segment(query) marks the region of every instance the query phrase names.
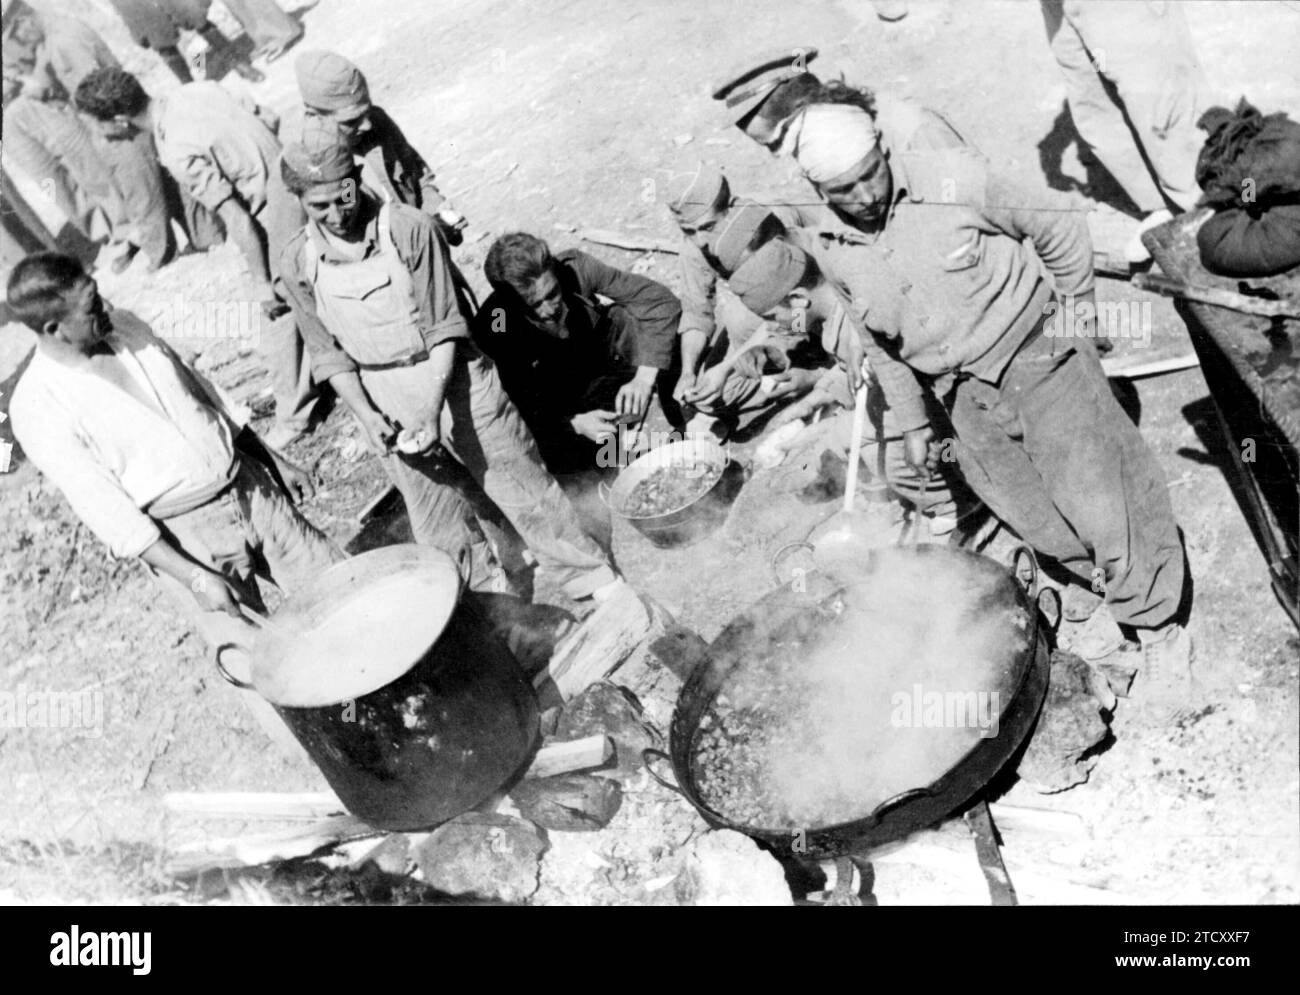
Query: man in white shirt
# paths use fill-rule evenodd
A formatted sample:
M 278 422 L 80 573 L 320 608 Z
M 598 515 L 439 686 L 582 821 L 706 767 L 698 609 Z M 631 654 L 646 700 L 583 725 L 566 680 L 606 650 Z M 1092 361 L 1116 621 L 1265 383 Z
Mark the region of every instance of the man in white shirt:
M 297 511 L 293 502 L 311 496 L 309 477 L 270 449 L 236 419 L 221 392 L 184 363 L 139 320 L 121 311 L 110 314 L 91 279 L 73 257 L 45 252 L 23 259 L 12 271 L 7 290 L 10 310 L 37 334 L 37 352 L 15 389 L 9 408 L 15 435 L 29 459 L 58 486 L 81 519 L 118 557 L 140 557 L 211 644 L 229 641 L 233 630 L 246 638 L 240 605 L 266 612 L 255 578 L 269 579 L 288 593 L 345 555 Z

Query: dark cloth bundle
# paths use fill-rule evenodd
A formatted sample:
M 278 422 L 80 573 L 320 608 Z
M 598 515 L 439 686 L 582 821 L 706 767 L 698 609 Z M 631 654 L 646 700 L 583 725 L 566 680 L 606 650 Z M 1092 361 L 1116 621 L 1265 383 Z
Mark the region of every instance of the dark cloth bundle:
M 1217 213 L 1198 230 L 1198 244 L 1204 265 L 1213 272 L 1233 276 L 1269 276 L 1300 264 L 1300 123 L 1290 121 L 1284 112 L 1264 115 L 1243 98 L 1234 112 L 1218 106 L 1207 111 L 1197 124 L 1210 135 L 1198 158 L 1196 177 L 1204 193 L 1201 203 L 1215 208 Z

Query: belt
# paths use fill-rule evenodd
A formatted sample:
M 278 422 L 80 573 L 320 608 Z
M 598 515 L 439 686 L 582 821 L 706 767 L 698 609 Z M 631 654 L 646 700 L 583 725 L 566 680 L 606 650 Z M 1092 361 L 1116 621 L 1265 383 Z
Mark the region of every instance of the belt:
M 234 488 L 245 468 L 243 461 L 237 455 L 232 463 L 226 480 L 217 488 L 192 495 L 184 501 L 155 502 L 146 509 L 146 513 L 151 517 L 158 520 L 166 520 L 190 513 L 217 501 Z
M 422 349 L 404 358 L 383 363 L 371 363 L 355 362 L 358 369 L 370 371 L 376 371 L 415 366 L 430 359 L 428 351 Z

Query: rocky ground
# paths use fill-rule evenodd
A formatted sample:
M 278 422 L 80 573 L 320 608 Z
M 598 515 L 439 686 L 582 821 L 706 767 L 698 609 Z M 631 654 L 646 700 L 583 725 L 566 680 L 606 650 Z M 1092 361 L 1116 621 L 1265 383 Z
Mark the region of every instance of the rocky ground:
M 745 53 L 798 42 L 823 48 L 817 71 L 902 91 L 941 109 L 994 160 L 1028 166 L 1061 160 L 1058 182 L 1097 218 L 1103 239 L 1115 216 L 1099 208 L 1114 190 L 1088 180 L 1070 141 L 1062 81 L 1047 50 L 1036 4 L 916 2 L 907 20 L 886 26 L 859 0 L 807 3 L 660 0 L 632 8 L 580 0 L 539 4 L 324 0 L 304 14 L 308 46 L 337 48 L 366 70 L 375 99 L 402 123 L 472 227 L 456 258 L 477 286 L 491 235 L 526 228 L 567 247 L 584 225 L 667 237 L 670 222 L 654 195 L 665 170 L 702 156 L 725 164 L 736 188 L 807 197 L 790 163 L 773 159 L 727 126 L 707 92 L 709 81 Z M 164 852 L 178 843 L 260 827 L 168 819 L 159 804 L 165 791 L 317 790 L 321 775 L 298 757 L 278 753 L 136 565 L 113 562 L 30 466 L 20 461 L 0 478 L 3 620 L 0 690 L 78 690 L 99 696 L 101 721 L 92 729 L 0 728 L 0 896 L 19 901 L 428 901 L 426 890 L 374 890 L 373 881 L 293 867 L 240 880 L 173 881 L 163 870 Z M 1195 369 L 1138 383 L 1143 431 L 1164 466 L 1197 584 L 1198 707 L 1171 722 L 1122 701 L 1113 720 L 1114 739 L 1083 786 L 1047 798 L 1013 785 L 1002 800 L 1075 814 L 1085 831 L 1059 840 L 1007 833 L 1007 860 L 1038 882 L 1044 868 L 1103 902 L 1293 902 L 1300 898 L 1297 636 L 1270 592 L 1266 567 L 1231 492 L 1202 377 Z M 540 903 L 688 901 L 727 895 L 728 868 L 747 867 L 757 890 L 735 898 L 769 899 L 766 858 L 734 839 L 712 837 L 685 803 L 642 774 L 625 778 L 623 808 L 601 833 L 552 833 L 532 901 Z M 623 525 L 615 531 L 615 552 L 629 579 L 706 640 L 772 586 L 767 561 L 777 545 L 806 533 L 830 507 L 778 501 L 774 474 L 747 483 L 726 530 L 687 550 L 657 551 Z M 1300 12 L 1284 4 L 1201 3 L 1187 9 L 1202 61 L 1222 100 L 1245 94 L 1267 110 L 1300 106 L 1292 61 L 1300 35 Z M 357 513 L 382 487 L 382 472 L 351 440 L 350 422 L 336 411 L 322 429 L 290 452 L 322 482 L 306 513 L 342 541 L 353 535 Z M 152 318 L 173 301 L 241 301 L 245 286 L 237 254 L 229 248 L 181 259 L 157 274 L 104 275 L 100 285 L 115 304 Z M 884 902 L 986 901 L 967 843 L 948 834 L 913 858 L 904 852 L 877 865 L 876 891 Z M 267 403 L 256 380 L 252 337 L 176 342 L 264 415 Z M 1151 348 L 1120 344 L 1138 360 L 1188 352 L 1187 333 L 1167 302 L 1154 298 Z M 252 95 L 286 112 L 293 101 L 291 57 L 271 67 Z M 676 283 L 671 258 L 593 248 L 600 257 Z M 29 344 L 12 325 L 0 333 L 0 390 L 6 392 Z M 645 699 L 647 717 L 664 733 L 672 697 L 663 689 Z M 1102 298 L 1145 301 L 1141 292 L 1103 280 Z M 165 87 L 167 74 L 137 54 L 150 86 Z M 958 861 L 935 860 L 944 845 L 963 855 Z M 1022 886 L 1026 900 L 1060 893 Z M 96 2 L 78 5 L 108 24 Z

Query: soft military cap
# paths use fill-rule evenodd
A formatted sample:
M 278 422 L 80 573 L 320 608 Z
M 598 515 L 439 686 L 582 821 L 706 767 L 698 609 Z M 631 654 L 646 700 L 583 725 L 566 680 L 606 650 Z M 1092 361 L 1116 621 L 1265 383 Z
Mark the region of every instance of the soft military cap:
M 762 317 L 789 297 L 802 283 L 809 270 L 810 257 L 800 249 L 781 239 L 775 239 L 766 243 L 744 262 L 729 279 L 728 285 L 750 311 Z
M 754 245 L 756 239 L 764 228 L 772 233 L 771 237 L 779 237 L 785 233 L 784 226 L 768 207 L 751 201 L 736 204 L 714 242 L 713 253 L 725 272 L 734 274 L 759 247 Z
M 301 97 L 307 107 L 329 113 L 343 120 L 358 117 L 370 109 L 371 103 L 365 77 L 355 65 L 337 53 L 320 50 L 310 50 L 299 55 L 294 66 Z
M 729 185 L 724 175 L 717 167 L 701 162 L 693 172 L 688 171 L 674 175 L 667 185 L 666 196 L 669 209 L 681 225 L 693 226 L 708 215 L 726 209 L 731 197 Z
M 352 175 L 356 167 L 354 156 L 335 123 L 330 119 L 308 114 L 304 120 L 302 138 L 284 147 L 281 158 L 281 175 L 286 185 L 295 193 L 300 193 L 314 185 L 337 181 Z
M 810 45 L 772 51 L 756 59 L 751 58 L 725 75 L 714 87 L 712 93 L 713 99 L 724 100 L 733 121 L 740 122 L 758 107 L 780 85 L 807 73 L 807 65 L 818 55 L 818 50 Z

